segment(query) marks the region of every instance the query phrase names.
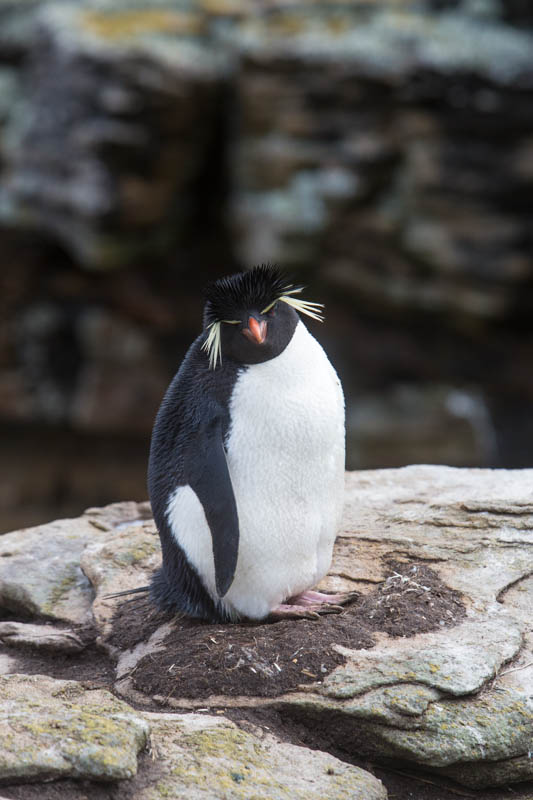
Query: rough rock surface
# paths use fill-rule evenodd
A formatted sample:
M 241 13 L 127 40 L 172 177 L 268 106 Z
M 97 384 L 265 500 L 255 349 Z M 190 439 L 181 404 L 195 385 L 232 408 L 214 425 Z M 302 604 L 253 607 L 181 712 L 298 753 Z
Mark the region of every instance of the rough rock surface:
M 73 520 L 61 520 L 45 525 L 4 535 L 0 540 L 0 606 L 23 615 L 36 615 L 66 622 L 87 623 L 92 619 L 93 588 L 80 567 L 80 558 L 85 548 L 126 523 L 140 521 L 150 512 L 148 504 L 122 503 L 118 514 L 115 508 L 101 509 L 89 509 L 81 518 Z
M 72 630 L 50 625 L 36 625 L 36 624 L 8 621 L 0 623 L 0 641 L 4 644 L 15 647 L 33 647 L 39 649 L 46 649 L 57 652 L 78 652 L 84 649 L 84 641 Z
M 208 775 L 215 778 L 230 798 L 256 785 L 265 797 L 285 797 L 280 786 L 289 787 L 295 796 L 315 796 L 309 784 L 291 784 L 286 775 L 313 776 L 316 797 L 386 797 L 372 776 L 322 754 L 288 746 L 288 731 L 307 730 L 305 741 L 358 764 L 432 772 L 431 782 L 454 780 L 473 790 L 503 788 L 533 781 L 531 746 L 533 734 L 533 653 L 531 551 L 533 544 L 532 471 L 464 470 L 442 467 L 417 466 L 400 469 L 347 474 L 345 511 L 330 572 L 321 585 L 324 590 L 357 590 L 362 594 L 340 615 L 309 621 L 219 626 L 181 620 L 155 613 L 144 600 L 106 597 L 111 591 L 143 584 L 158 560 L 156 534 L 146 505 L 120 504 L 88 512 L 80 519 L 39 528 L 43 548 L 71 529 L 87 530 L 88 519 L 98 538 L 84 541 L 77 557 L 92 589 L 90 596 L 99 643 L 116 661 L 114 692 L 144 711 L 134 711 L 151 726 L 153 759 L 128 786 L 131 798 L 156 798 L 194 791 L 211 798 Z M 19 672 L 33 631 L 4 621 L 0 637 L 27 634 L 19 649 L 6 648 L 2 672 Z M 2 557 L 3 596 L 13 596 L 11 568 L 20 581 L 21 543 Z M 62 582 L 61 574 L 50 573 L 48 595 Z M 60 605 L 48 615 L 72 624 Z M 39 616 L 39 604 L 25 603 L 26 614 Z M 53 658 L 43 670 L 54 675 Z M 26 570 L 31 565 L 32 553 L 26 552 Z M 87 649 L 69 659 L 86 658 Z M 48 678 L 33 677 L 32 687 Z
M 338 760 L 331 755 L 280 742 L 272 735 L 258 730 L 255 734 L 239 730 L 231 721 L 216 716 L 138 713 L 106 691 L 90 689 L 75 681 L 60 681 L 45 677 L 13 674 L 0 678 L 2 705 L 0 712 L 3 734 L 0 744 L 0 783 L 11 785 L 68 778 L 111 782 L 130 779 L 128 796 L 137 800 L 157 800 L 161 798 L 202 798 L 215 800 L 256 797 L 271 800 L 299 799 L 338 800 L 349 797 L 359 800 L 386 800 L 387 794 L 380 781 L 367 772 Z M 144 749 L 150 749 L 151 760 L 158 765 L 136 782 L 137 756 Z
M 0 746 L 0 781 L 4 783 L 42 781 L 70 776 L 82 779 L 115 780 L 133 777 L 136 772 L 138 752 L 146 746 L 150 727 L 146 720 L 127 705 L 113 697 L 109 692 L 100 690 L 85 690 L 80 683 L 72 681 L 58 681 L 42 676 L 27 676 L 14 674 L 0 677 L 2 705 L 0 710 L 3 734 Z
M 246 800 L 252 796 L 266 800 L 306 800 L 341 799 L 349 797 L 355 800 L 386 800 L 387 794 L 380 782 L 367 772 L 342 762 L 325 753 L 313 751 L 278 741 L 270 734 L 258 731 L 260 737 L 238 729 L 233 723 L 223 718 L 204 715 L 151 714 L 146 715 L 152 729 L 152 746 L 162 766 L 162 773 L 156 788 L 151 787 L 134 796 L 140 800 L 150 800 L 161 797 L 183 798 L 188 797 L 217 800 L 239 798 Z

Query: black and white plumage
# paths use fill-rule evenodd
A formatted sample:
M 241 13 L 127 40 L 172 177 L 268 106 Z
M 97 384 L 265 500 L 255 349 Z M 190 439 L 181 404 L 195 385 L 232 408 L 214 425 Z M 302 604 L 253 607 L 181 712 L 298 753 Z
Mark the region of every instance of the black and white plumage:
M 194 341 L 164 397 L 154 425 L 149 462 L 149 493 L 162 547 L 163 563 L 151 582 L 150 593 L 157 606 L 214 621 L 226 621 L 244 618 L 261 619 L 316 584 L 328 571 L 342 508 L 344 477 L 344 403 L 340 381 L 322 349 L 303 324 L 296 310 L 320 319 L 319 305 L 297 299 L 300 288 L 288 285 L 275 269 L 263 266 L 216 282 L 207 288 L 203 333 Z

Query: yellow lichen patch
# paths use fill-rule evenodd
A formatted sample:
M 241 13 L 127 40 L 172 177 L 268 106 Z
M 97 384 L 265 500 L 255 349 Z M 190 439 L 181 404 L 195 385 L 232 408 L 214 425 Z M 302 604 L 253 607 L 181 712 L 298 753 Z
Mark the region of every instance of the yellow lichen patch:
M 103 38 L 116 40 L 130 38 L 146 34 L 163 34 L 192 36 L 201 35 L 205 28 L 205 20 L 202 15 L 162 9 L 147 9 L 145 10 L 135 10 L 110 13 L 91 11 L 86 11 L 82 17 L 82 25 L 86 30 Z
M 61 685 L 59 689 L 51 692 L 51 697 L 58 698 L 65 700 L 71 700 L 84 695 L 85 691 L 82 685 L 73 681 L 70 681 Z M 42 707 L 43 703 L 35 703 L 31 705 L 35 707 L 37 706 Z M 68 703 L 65 705 L 70 708 L 72 704 Z
M 250 785 L 253 778 L 253 787 L 276 791 L 276 795 L 283 789 L 282 785 L 264 767 L 265 754 L 259 742 L 232 726 L 223 725 L 193 732 L 183 732 L 179 737 L 173 738 L 173 743 L 183 752 L 178 764 L 173 764 L 166 777 L 161 779 L 157 786 L 160 797 L 173 797 L 177 784 L 181 787 L 205 786 L 207 780 L 212 785 L 216 785 L 220 798 L 250 800 Z M 266 793 L 262 791 L 256 796 L 265 797 Z
M 281 36 L 288 36 L 297 35 L 303 33 L 307 27 L 307 23 L 305 18 L 301 16 L 290 14 L 282 14 L 269 21 L 268 28 L 271 33 Z
M 53 617 L 56 606 L 65 598 L 64 596 L 74 589 L 78 580 L 78 575 L 76 574 L 75 567 L 72 567 L 72 572 L 64 577 L 62 581 L 55 585 L 53 587 L 48 600 L 42 605 L 42 612 Z
M 245 16 L 247 9 L 247 3 L 243 0 L 201 0 L 200 6 L 209 14 L 215 16 Z
M 114 778 L 132 777 L 136 772 L 136 752 L 146 744 L 147 731 L 122 715 L 115 717 L 106 716 L 100 708 L 86 708 L 74 707 L 70 712 L 65 710 L 63 716 L 45 715 L 35 718 L 23 715 L 11 716 L 9 720 L 10 729 L 16 736 L 10 744 L 9 736 L 4 743 L 4 750 L 13 751 L 19 758 L 26 748 L 30 752 L 56 752 L 55 758 L 69 763 L 72 774 L 85 774 L 86 770 L 101 777 Z M 39 755 L 30 756 L 46 774 L 46 769 Z
M 236 753 L 244 748 L 249 749 L 249 738 L 242 732 L 237 729 L 231 728 L 225 726 L 221 726 L 216 728 L 185 734 L 182 740 L 203 756 L 208 756 L 217 758 L 221 756 L 231 756 L 235 757 Z
M 330 32 L 334 35 L 341 35 L 346 33 L 350 29 L 351 25 L 350 19 L 346 17 L 341 17 L 335 16 L 327 20 L 327 27 Z
M 87 691 L 82 685 L 72 681 L 58 681 L 42 676 L 27 676 L 13 675 L 0 678 L 0 694 L 3 698 L 4 728 L 0 758 L 0 774 L 11 779 L 36 779 L 49 780 L 67 776 L 105 780 L 116 780 L 132 777 L 136 772 L 137 753 L 146 746 L 149 734 L 149 725 L 145 719 L 104 690 Z
M 143 542 L 127 550 L 120 551 L 113 553 L 108 552 L 104 555 L 111 559 L 120 565 L 132 565 L 138 563 L 147 559 L 155 553 L 158 548 L 157 543 L 147 542 Z

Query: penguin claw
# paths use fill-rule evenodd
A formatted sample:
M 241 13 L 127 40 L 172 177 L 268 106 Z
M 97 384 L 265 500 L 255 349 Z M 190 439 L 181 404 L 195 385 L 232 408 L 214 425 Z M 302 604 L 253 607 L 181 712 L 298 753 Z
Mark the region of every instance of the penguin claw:
M 325 604 L 317 609 L 317 613 L 321 615 L 334 614 L 338 614 L 343 612 L 344 610 L 343 606 L 336 604 Z
M 346 594 L 340 595 L 337 601 L 337 605 L 344 606 L 348 604 L 361 597 L 361 593 L 355 590 L 347 593 Z
M 274 620 L 291 619 L 319 619 L 320 614 L 318 608 L 316 610 L 308 606 L 300 606 L 293 604 L 281 604 L 270 611 L 269 618 Z

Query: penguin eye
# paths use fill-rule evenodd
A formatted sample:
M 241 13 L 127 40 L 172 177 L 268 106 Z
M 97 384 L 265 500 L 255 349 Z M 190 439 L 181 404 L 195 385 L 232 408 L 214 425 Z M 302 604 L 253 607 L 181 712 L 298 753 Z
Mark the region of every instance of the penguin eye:
M 222 320 L 220 321 L 226 324 L 230 324 L 234 325 L 236 324 L 240 324 L 240 320 Z
M 264 308 L 260 313 L 264 315 L 268 313 L 270 317 L 275 315 L 275 309 L 278 301 L 276 300 L 275 300 Z

